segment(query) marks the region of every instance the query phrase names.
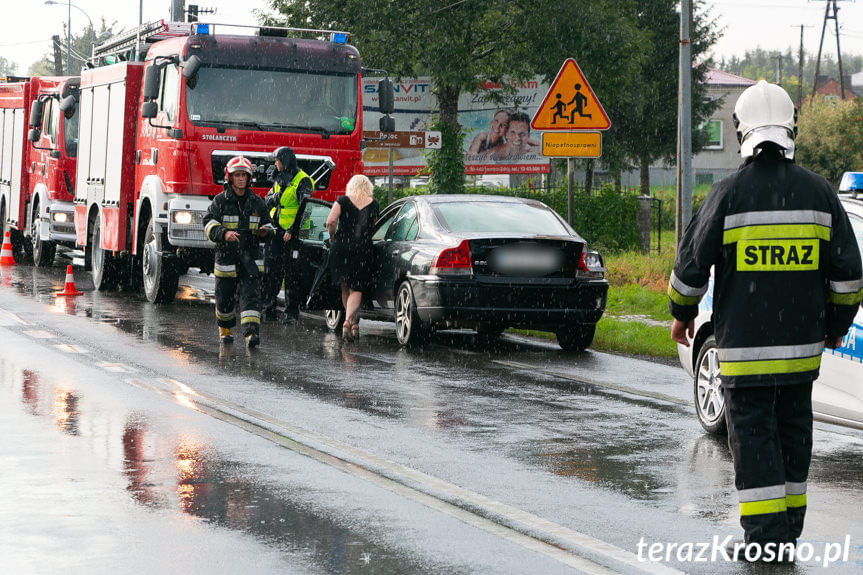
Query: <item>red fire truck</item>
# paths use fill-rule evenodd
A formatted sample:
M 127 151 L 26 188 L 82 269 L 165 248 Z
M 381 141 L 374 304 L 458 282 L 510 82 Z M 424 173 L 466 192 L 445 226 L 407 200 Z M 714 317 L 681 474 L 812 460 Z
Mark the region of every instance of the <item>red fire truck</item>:
M 37 266 L 51 265 L 57 244 L 74 245 L 73 205 L 78 123 L 74 103 L 77 96 L 79 77 L 35 77 L 30 79 L 16 78 L 0 83 L 0 206 L 0 222 L 4 230 L 9 229 L 16 260 L 32 259 Z
M 329 201 L 343 193 L 350 176 L 362 172 L 361 151 L 362 131 L 361 66 L 358 51 L 345 43 L 346 33 L 276 28 L 258 29 L 255 36 L 216 34 L 215 29 L 226 25 L 172 23 L 158 21 L 109 40 L 94 49 L 95 68 L 82 71 L 78 109 L 80 121 L 74 204 L 76 241 L 85 248 L 85 262 L 98 289 L 107 290 L 122 285 L 142 286 L 149 302 L 169 302 L 175 297 L 179 276 L 190 267 L 213 271 L 213 245 L 203 233 L 202 218 L 212 198 L 223 189 L 226 161 L 241 154 L 254 164 L 253 191 L 262 195 L 271 187 L 274 169 L 271 151 L 280 146 L 290 146 L 297 155 L 299 166 L 315 179 L 315 196 Z M 309 33 L 329 35 L 329 40 L 290 37 Z

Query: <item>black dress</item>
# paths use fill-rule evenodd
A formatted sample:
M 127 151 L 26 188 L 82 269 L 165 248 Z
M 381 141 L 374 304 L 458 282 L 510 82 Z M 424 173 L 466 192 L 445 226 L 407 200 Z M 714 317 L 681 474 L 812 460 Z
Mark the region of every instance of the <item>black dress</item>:
M 337 229 L 333 238 L 329 264 L 333 285 L 345 283 L 351 290 L 362 291 L 369 287 L 374 254 L 372 240 L 373 225 L 379 214 L 379 207 L 377 201 L 373 200 L 360 211 L 347 196 L 341 196 L 337 200 L 341 210 Z

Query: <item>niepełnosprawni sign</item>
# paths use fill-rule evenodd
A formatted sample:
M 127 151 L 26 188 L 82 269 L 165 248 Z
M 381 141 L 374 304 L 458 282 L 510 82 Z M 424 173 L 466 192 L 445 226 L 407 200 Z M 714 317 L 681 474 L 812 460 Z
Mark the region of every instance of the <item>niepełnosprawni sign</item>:
M 500 84 L 486 82 L 477 92 L 460 94 L 458 109 L 459 122 L 466 133 L 463 145 L 466 174 L 548 173 L 550 160 L 542 155 L 540 132 L 531 132 L 530 123 L 548 89 L 538 78 L 513 84 L 512 92 L 503 92 Z M 433 86 L 429 78 L 413 78 L 395 82 L 395 111 L 393 115 L 398 132 L 430 131 L 433 120 L 439 113 L 437 98 L 432 94 Z M 417 148 L 392 148 L 393 152 L 393 172 L 397 175 L 414 175 L 426 171 L 425 150 Z M 365 174 L 375 176 L 388 174 L 389 158 L 388 148 L 375 147 L 375 142 L 368 142 L 363 154 Z M 377 126 L 379 121 L 377 85 L 379 78 L 363 78 L 363 118 L 365 126 Z

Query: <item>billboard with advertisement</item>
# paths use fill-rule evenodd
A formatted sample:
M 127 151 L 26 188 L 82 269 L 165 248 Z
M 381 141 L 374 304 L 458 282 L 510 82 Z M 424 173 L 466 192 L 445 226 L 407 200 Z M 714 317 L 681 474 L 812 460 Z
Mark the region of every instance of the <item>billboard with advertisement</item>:
M 538 132 L 531 133 L 530 122 L 548 89 L 538 78 L 514 84 L 512 93 L 502 93 L 500 84 L 486 82 L 477 93 L 461 93 L 459 101 L 459 121 L 466 134 L 463 144 L 466 174 L 548 173 L 550 161 L 541 154 L 541 136 Z M 432 94 L 432 84 L 429 78 L 413 78 L 394 82 L 395 96 L 395 111 L 393 115 L 397 132 L 414 132 L 430 130 L 434 117 L 438 112 L 437 98 Z M 387 175 L 389 163 L 389 149 L 393 149 L 393 173 L 397 175 L 417 175 L 426 169 L 425 149 L 375 147 L 375 142 L 368 142 L 363 154 L 366 176 Z M 363 78 L 363 119 L 366 129 L 376 129 L 381 114 L 377 111 L 377 84 L 380 78 Z

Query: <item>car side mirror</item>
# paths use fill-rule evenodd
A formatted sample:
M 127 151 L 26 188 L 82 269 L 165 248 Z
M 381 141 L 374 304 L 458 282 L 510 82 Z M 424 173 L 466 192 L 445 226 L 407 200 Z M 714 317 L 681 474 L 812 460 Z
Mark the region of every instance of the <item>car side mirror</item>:
M 151 119 L 156 117 L 158 112 L 158 104 L 154 101 L 146 101 L 141 106 L 141 118 L 149 118 Z
M 145 71 L 143 85 L 142 95 L 145 100 L 154 100 L 159 97 L 160 83 L 160 76 L 162 67 L 152 63 Z
M 189 80 L 195 77 L 202 64 L 201 59 L 197 55 L 193 55 L 181 63 L 183 77 Z
M 76 111 L 77 100 L 74 95 L 68 95 L 61 100 L 59 106 L 60 110 L 64 113 L 64 117 L 67 119 L 71 119 L 74 115 Z
M 28 142 L 35 143 L 39 141 L 41 136 L 41 130 L 38 128 L 31 128 L 28 132 Z
M 37 99 L 32 102 L 30 110 L 29 123 L 29 128 L 36 128 L 41 126 L 42 122 L 44 105 L 43 101 Z
M 387 115 L 394 113 L 394 88 L 392 80 L 388 77 L 386 77 L 378 82 L 378 94 L 379 110 L 382 114 Z

